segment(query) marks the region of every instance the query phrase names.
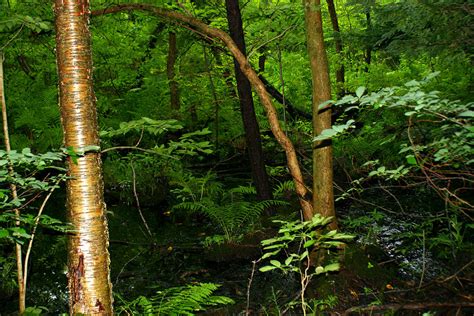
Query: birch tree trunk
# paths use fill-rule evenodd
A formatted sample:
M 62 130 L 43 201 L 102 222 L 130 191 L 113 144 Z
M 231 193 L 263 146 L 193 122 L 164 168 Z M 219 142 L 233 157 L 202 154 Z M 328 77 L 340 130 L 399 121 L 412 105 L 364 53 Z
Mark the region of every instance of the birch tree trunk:
M 80 154 L 77 158 L 70 154 L 68 161 L 68 173 L 71 178 L 67 183 L 67 206 L 69 218 L 76 232 L 69 238 L 68 263 L 68 280 L 70 307 L 70 315 L 112 315 L 112 293 L 109 273 L 108 232 L 103 195 L 103 185 L 101 159 L 99 151 L 99 141 L 95 97 L 93 90 L 92 72 L 91 43 L 89 28 L 89 0 L 55 0 L 56 34 L 56 49 L 59 80 L 59 98 L 65 146 Z
M 312 103 L 313 119 L 313 135 L 317 136 L 325 129 L 331 128 L 331 110 L 329 106 L 320 111 L 318 106 L 326 101 L 331 99 L 331 94 L 328 64 L 324 43 L 320 0 L 303 0 L 307 38 L 307 44 L 312 76 L 312 90 L 313 99 Z M 315 213 L 319 213 L 323 216 L 335 216 L 333 188 L 333 166 L 332 145 L 330 140 L 326 140 L 313 143 L 313 208 Z M 334 220 L 331 224 L 331 228 L 336 228 L 338 223 Z

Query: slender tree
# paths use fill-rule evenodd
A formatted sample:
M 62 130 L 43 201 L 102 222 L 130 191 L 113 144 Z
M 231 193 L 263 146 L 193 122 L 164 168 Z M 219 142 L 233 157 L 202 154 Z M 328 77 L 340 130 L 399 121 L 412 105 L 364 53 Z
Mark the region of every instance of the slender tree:
M 26 304 L 26 287 L 23 270 L 23 255 L 21 243 L 16 243 L 15 248 L 17 271 L 17 276 L 19 300 L 19 314 L 21 315 L 25 312 Z M 3 67 L 4 55 L 2 51 L 0 51 L 0 98 L 2 113 L 3 136 L 7 155 L 10 154 L 11 149 L 8 124 L 7 110 L 4 89 L 4 74 Z M 10 187 L 13 200 L 18 198 L 17 188 L 15 184 L 11 182 Z M 20 226 L 20 211 L 17 207 L 14 211 L 16 219 L 15 225 Z M 12 178 L 14 173 L 12 164 L 8 164 L 8 173 Z
M 312 74 L 313 98 L 312 105 L 313 117 L 312 121 L 313 125 L 313 135 L 317 136 L 325 129 L 331 128 L 331 111 L 330 107 L 325 107 L 320 111 L 319 106 L 326 101 L 331 99 L 330 81 L 327 57 L 324 44 L 323 31 L 320 0 L 303 0 L 307 38 L 307 44 L 311 70 Z M 335 216 L 333 188 L 333 167 L 332 146 L 330 140 L 313 142 L 313 205 L 314 211 L 324 216 Z M 338 225 L 335 219 L 331 224 L 334 228 Z
M 241 111 L 249 157 L 252 175 L 256 188 L 258 200 L 267 200 L 272 198 L 272 195 L 265 166 L 259 126 L 255 113 L 251 86 L 248 80 L 241 70 L 238 62 L 234 58 L 234 65 Z M 245 55 L 246 49 L 240 9 L 238 0 L 225 0 L 230 35 L 241 52 Z
M 56 20 L 56 47 L 59 82 L 59 97 L 65 147 L 69 148 L 71 153 L 68 159 L 68 172 L 71 178 L 67 181 L 67 207 L 70 220 L 76 231 L 69 237 L 68 264 L 68 280 L 70 307 L 70 315 L 80 314 L 89 315 L 95 314 L 112 315 L 112 295 L 109 271 L 108 232 L 103 195 L 103 185 L 101 159 L 99 152 L 99 142 L 97 118 L 92 76 L 91 40 L 89 29 L 89 0 L 56 0 L 54 8 Z
M 178 83 L 176 80 L 175 68 L 176 62 L 178 55 L 177 44 L 176 33 L 172 31 L 169 32 L 169 37 L 168 41 L 169 45 L 168 49 L 167 70 L 167 75 L 169 84 L 170 92 L 170 98 L 171 108 L 175 110 L 179 110 L 180 106 L 179 89 Z
M 372 30 L 372 21 L 371 12 L 372 8 L 375 4 L 375 0 L 369 0 L 365 6 L 366 26 L 367 37 L 370 37 L 370 34 Z M 366 65 L 364 69 L 366 73 L 367 72 L 369 71 L 369 67 L 371 63 L 372 59 L 372 46 L 370 42 L 366 43 L 366 48 L 364 56 L 365 61 Z
M 343 49 L 343 44 L 341 36 L 337 13 L 335 7 L 334 0 L 326 0 L 328 7 L 328 11 L 331 19 L 331 23 L 333 28 L 334 34 L 335 50 L 339 60 L 339 64 L 336 70 L 336 92 L 339 97 L 342 97 L 345 93 L 344 85 L 345 81 L 345 70 L 343 62 L 343 57 L 342 53 Z

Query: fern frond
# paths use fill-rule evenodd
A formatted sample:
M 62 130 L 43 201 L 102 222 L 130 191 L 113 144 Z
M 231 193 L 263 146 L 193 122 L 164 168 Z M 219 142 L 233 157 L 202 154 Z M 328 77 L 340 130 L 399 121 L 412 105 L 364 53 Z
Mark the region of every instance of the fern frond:
M 178 204 L 177 204 L 172 207 L 173 210 L 177 209 L 180 210 L 188 211 L 192 213 L 205 212 L 204 209 L 206 209 L 206 207 L 205 205 L 201 203 L 191 202 L 182 202 Z
M 273 195 L 276 197 L 281 197 L 284 192 L 289 191 L 287 192 L 291 192 L 295 191 L 295 186 L 293 181 L 291 180 L 286 180 L 288 181 L 281 182 L 277 185 L 273 192 Z
M 237 186 L 239 187 L 231 188 L 228 192 L 232 194 L 250 195 L 254 195 L 256 194 L 256 190 L 255 187 L 251 186 Z
M 106 131 L 101 131 L 100 134 L 101 137 L 113 137 L 126 134 L 132 132 L 139 132 L 144 131 L 149 133 L 153 135 L 160 135 L 165 133 L 169 131 L 174 131 L 182 129 L 183 127 L 179 121 L 173 119 L 163 120 L 154 120 L 143 116 L 140 120 L 134 120 L 127 122 L 121 122 L 118 129 L 110 129 Z
M 156 294 L 149 298 L 141 296 L 129 303 L 119 297 L 123 305 L 118 309 L 118 313 L 124 313 L 136 315 L 194 315 L 194 312 L 204 311 L 208 306 L 235 304 L 233 300 L 224 296 L 217 296 L 212 294 L 221 286 L 213 283 L 200 283 L 198 284 L 172 288 L 162 291 L 157 291 Z

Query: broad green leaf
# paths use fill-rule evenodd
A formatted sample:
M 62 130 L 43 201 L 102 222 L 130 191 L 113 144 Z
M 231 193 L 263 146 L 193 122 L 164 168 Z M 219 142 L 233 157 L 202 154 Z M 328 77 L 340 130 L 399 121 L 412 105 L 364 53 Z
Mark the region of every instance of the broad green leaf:
M 265 272 L 276 269 L 276 267 L 274 266 L 265 266 L 261 268 L 260 267 L 259 271 L 264 272 Z
M 333 129 L 326 129 L 322 131 L 321 134 L 313 138 L 313 142 L 318 141 L 320 141 L 332 138 L 333 137 L 339 133 Z
M 465 111 L 457 115 L 457 116 L 462 117 L 474 117 L 474 111 L 470 110 L 466 110 L 468 111 Z
M 308 250 L 305 250 L 299 257 L 300 262 L 302 260 L 303 260 L 309 256 L 309 254 Z
M 305 248 L 307 248 L 313 246 L 316 242 L 317 241 L 313 239 L 309 239 L 311 240 L 306 241 L 303 246 Z
M 335 102 L 332 100 L 328 100 L 322 103 L 318 106 L 318 110 L 323 110 L 323 109 L 331 107 L 331 105 Z
M 358 88 L 357 87 L 356 93 L 355 91 L 357 97 L 360 98 L 362 97 L 366 89 L 366 88 L 362 86 Z
M 270 263 L 271 264 L 276 267 L 280 268 L 281 267 L 281 263 L 277 260 L 271 260 Z
M 341 268 L 340 267 L 339 263 L 333 263 L 328 265 L 327 264 L 324 268 L 325 273 L 326 272 L 337 271 Z
M 406 158 L 408 164 L 413 165 L 417 165 L 417 161 L 414 155 L 407 155 Z
M 265 253 L 261 258 L 261 259 L 265 259 L 277 254 L 279 251 L 278 249 L 278 251 Z

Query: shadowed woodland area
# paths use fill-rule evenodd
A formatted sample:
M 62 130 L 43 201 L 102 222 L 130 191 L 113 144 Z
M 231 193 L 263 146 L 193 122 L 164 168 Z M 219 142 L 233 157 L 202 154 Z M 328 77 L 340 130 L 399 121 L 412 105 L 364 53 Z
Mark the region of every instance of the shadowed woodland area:
M 473 44 L 474 6 L 470 0 L 181 0 L 106 1 L 102 0 L 0 0 L 0 95 L 3 129 L 0 150 L 0 315 L 458 315 L 474 314 L 473 202 L 474 158 Z

